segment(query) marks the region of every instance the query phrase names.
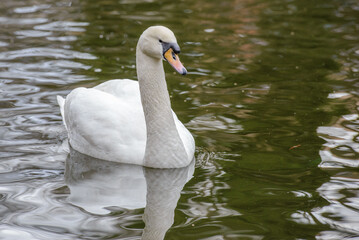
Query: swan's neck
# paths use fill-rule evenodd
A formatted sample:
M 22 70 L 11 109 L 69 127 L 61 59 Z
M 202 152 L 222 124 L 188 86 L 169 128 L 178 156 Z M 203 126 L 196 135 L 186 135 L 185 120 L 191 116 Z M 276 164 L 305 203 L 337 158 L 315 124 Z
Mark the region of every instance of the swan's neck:
M 180 163 L 186 162 L 188 158 L 182 141 L 177 130 L 171 109 L 171 105 L 163 68 L 162 59 L 156 59 L 148 56 L 139 49 L 137 49 L 136 58 L 137 72 L 140 89 L 142 103 L 146 122 L 147 138 L 144 161 L 144 165 L 161 168 L 170 168 L 184 166 Z

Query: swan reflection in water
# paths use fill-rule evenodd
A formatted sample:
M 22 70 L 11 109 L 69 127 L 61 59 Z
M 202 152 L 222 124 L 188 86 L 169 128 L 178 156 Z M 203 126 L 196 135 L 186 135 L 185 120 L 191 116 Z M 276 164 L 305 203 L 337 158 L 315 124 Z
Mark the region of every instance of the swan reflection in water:
M 185 184 L 192 178 L 194 171 L 194 159 L 188 167 L 173 169 L 157 169 L 144 167 L 136 165 L 122 164 L 98 159 L 81 154 L 75 150 L 71 149 L 66 164 L 65 179 L 70 191 L 68 199 L 70 203 L 82 208 L 88 212 L 95 214 L 107 214 L 112 212 L 106 208 L 115 206 L 127 209 L 136 209 L 145 208 L 143 218 L 145 225 L 141 240 L 158 240 L 163 239 L 167 231 L 172 225 L 174 221 L 174 212 L 182 190 Z

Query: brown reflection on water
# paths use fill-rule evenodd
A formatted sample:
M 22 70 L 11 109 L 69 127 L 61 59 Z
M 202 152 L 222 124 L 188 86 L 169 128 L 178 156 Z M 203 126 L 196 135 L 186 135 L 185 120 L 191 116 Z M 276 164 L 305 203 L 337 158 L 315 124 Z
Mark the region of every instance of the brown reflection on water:
M 190 90 L 186 95 L 186 101 L 190 101 L 196 111 L 196 116 L 186 125 L 196 133 L 201 135 L 201 143 L 210 149 L 214 146 L 219 147 L 218 151 L 229 151 L 228 147 L 218 144 L 230 138 L 232 143 L 237 143 L 243 140 L 242 136 L 237 133 L 244 131 L 240 120 L 253 118 L 252 111 L 247 105 L 259 103 L 270 90 L 270 84 L 256 83 L 244 84 L 247 80 L 243 75 L 242 79 L 240 74 L 250 71 L 251 65 L 261 53 L 262 48 L 268 44 L 265 40 L 261 39 L 260 34 L 261 29 L 256 25 L 267 4 L 248 0 L 250 1 L 227 1 L 219 3 L 214 1 L 189 3 L 190 7 L 200 20 L 198 25 L 203 32 L 198 34 L 200 44 L 193 47 L 196 52 L 203 53 L 200 57 L 192 59 L 192 73 L 199 75 L 190 83 Z M 203 132 L 220 130 L 221 132 L 212 135 L 208 140 Z M 270 149 L 270 145 L 264 146 L 258 142 L 257 148 Z M 245 137 L 259 137 L 257 133 L 250 133 Z M 193 24 L 190 19 L 185 19 L 190 29 Z
M 202 46 L 197 49 L 206 54 L 201 58 L 204 66 L 211 66 L 211 70 L 219 71 L 223 75 L 240 73 L 248 70 L 248 66 L 260 52 L 261 47 L 268 44 L 265 41 L 260 39 L 260 28 L 256 25 L 260 18 L 260 13 L 265 9 L 266 4 L 248 0 L 246 1 L 226 1 L 219 3 L 214 1 L 210 1 L 205 3 L 199 2 L 194 2 L 191 7 L 199 19 L 199 25 L 202 29 L 203 33 L 200 33 Z M 210 42 L 210 51 L 204 51 L 207 47 Z M 189 24 L 194 24 L 189 20 L 183 20 Z M 228 63 L 227 65 L 221 64 L 224 62 Z

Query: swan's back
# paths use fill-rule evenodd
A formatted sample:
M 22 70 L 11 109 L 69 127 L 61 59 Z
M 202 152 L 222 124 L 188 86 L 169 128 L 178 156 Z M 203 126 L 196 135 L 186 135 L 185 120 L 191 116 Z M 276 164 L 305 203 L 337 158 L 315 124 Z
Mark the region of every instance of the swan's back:
M 64 121 L 67 128 L 70 143 L 73 148 L 82 153 L 99 158 L 119 162 L 143 165 L 142 159 L 144 154 L 144 145 L 146 141 L 146 131 L 142 131 L 146 128 L 137 82 L 130 80 L 112 80 L 93 88 L 78 88 L 73 90 L 66 98 L 64 105 Z
M 117 162 L 133 164 L 144 165 L 143 160 L 146 142 L 146 127 L 143 110 L 140 97 L 138 82 L 132 80 L 125 79 L 121 80 L 111 80 L 103 83 L 93 88 L 76 88 L 64 99 L 58 96 L 58 101 L 63 119 L 68 132 L 69 141 L 71 146 L 79 152 L 98 158 Z M 193 156 L 194 152 L 194 140 L 192 136 L 182 123 L 178 119 L 175 113 L 172 111 L 176 126 L 186 151 L 189 156 Z
M 141 104 L 140 101 L 140 97 L 139 86 L 138 82 L 133 80 L 127 79 L 113 79 L 115 80 L 110 80 L 100 84 L 93 88 L 110 94 L 122 99 L 126 99 L 126 101 L 131 102 L 137 104 Z

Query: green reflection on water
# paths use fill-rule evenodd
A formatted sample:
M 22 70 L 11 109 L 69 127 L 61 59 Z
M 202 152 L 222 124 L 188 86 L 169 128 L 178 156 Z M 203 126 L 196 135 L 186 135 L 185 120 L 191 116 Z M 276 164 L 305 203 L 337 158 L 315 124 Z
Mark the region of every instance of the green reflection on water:
M 341 67 L 338 57 L 340 50 L 350 48 L 352 43 L 342 38 L 345 33 L 334 30 L 343 24 L 353 24 L 357 17 L 345 18 L 338 15 L 338 9 L 352 1 L 184 1 L 176 2 L 168 1 L 125 3 L 114 1 L 82 1 L 85 18 L 90 24 L 85 35 L 76 43 L 78 48 L 85 50 L 99 57 L 99 61 L 91 62 L 93 70 L 85 72 L 96 80 L 81 84 L 92 86 L 110 78 L 136 78 L 135 66 L 135 48 L 138 36 L 148 25 L 163 24 L 173 29 L 182 48 L 181 58 L 190 72 L 186 77 L 175 75 L 170 67 L 166 67 L 173 107 L 181 120 L 185 122 L 195 136 L 199 152 L 206 151 L 217 153 L 196 170 L 195 177 L 186 187 L 176 212 L 175 225 L 167 234 L 168 239 L 197 239 L 218 236 L 210 239 L 254 239 L 289 239 L 300 238 L 311 239 L 321 231 L 330 230 L 328 225 L 317 222 L 310 225 L 295 223 L 290 217 L 297 211 L 307 212 L 328 204 L 315 190 L 328 179 L 328 174 L 317 168 L 321 160 L 319 154 L 323 141 L 317 136 L 316 129 L 329 124 L 337 117 L 348 112 L 342 105 L 332 105 L 326 96 L 333 91 L 333 80 L 328 76 L 339 71 Z M 190 206 L 189 201 L 201 208 L 203 215 L 188 217 Z M 209 171 L 204 170 L 210 165 L 214 170 Z
M 338 161 L 332 156 L 352 160 L 354 167 L 358 159 L 356 144 L 359 126 L 356 118 L 342 120 L 345 114 L 357 114 L 359 61 L 358 36 L 358 2 L 351 0 L 310 1 L 290 0 L 266 1 L 262 0 L 200 1 L 176 1 L 85 0 L 72 2 L 77 19 L 70 20 L 85 23 L 80 26 L 84 31 L 71 31 L 64 33 L 74 37 L 74 41 L 49 44 L 44 38 L 35 38 L 24 43 L 27 47 L 43 47 L 64 48 L 91 54 L 97 58 L 76 61 L 85 64 L 69 70 L 84 77 L 66 85 L 28 82 L 48 92 L 69 90 L 79 86 L 91 87 L 109 79 L 120 78 L 136 79 L 135 50 L 139 35 L 150 25 L 166 25 L 174 31 L 182 50 L 181 60 L 190 72 L 186 77 L 175 74 L 170 66 L 165 65 L 173 109 L 195 136 L 197 148 L 197 166 L 194 177 L 184 188 L 175 213 L 174 226 L 167 232 L 166 239 L 312 239 L 324 236 L 355 237 L 358 233 L 356 215 L 341 215 L 333 207 L 340 206 L 345 210 L 358 211 L 356 197 L 357 188 L 345 183 L 352 181 L 356 184 L 358 177 L 355 168 L 324 170 L 317 167 L 324 161 L 320 152 L 330 152 L 333 161 Z M 139 217 L 143 210 L 123 213 L 130 218 L 136 216 L 132 221 L 114 228 L 118 234 L 100 232 L 104 239 L 137 236 L 144 226 Z M 348 130 L 356 137 L 343 143 L 342 138 L 318 131 L 320 126 L 325 126 Z M 0 42 L 10 51 L 23 47 L 19 39 L 14 39 L 14 45 Z M 84 238 L 94 239 L 96 233 L 83 233 L 78 229 L 72 230 Z M 15 100 L 0 103 L 1 108 L 13 108 L 18 104 Z M 345 185 L 336 192 L 325 194 L 335 183 Z M 3 35 L 7 41 L 15 29 L 9 27 Z M 344 98 L 327 97 L 337 92 L 346 94 Z M 26 136 L 27 138 L 43 140 L 41 134 Z M 13 60 L 25 63 L 30 60 L 20 58 Z M 39 99 L 47 103 L 53 100 Z M 98 220 L 102 216 L 91 216 Z M 59 118 L 51 121 L 60 123 Z M 327 144 L 331 139 L 335 144 Z M 325 211 L 326 206 L 333 208 Z

